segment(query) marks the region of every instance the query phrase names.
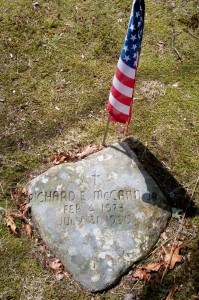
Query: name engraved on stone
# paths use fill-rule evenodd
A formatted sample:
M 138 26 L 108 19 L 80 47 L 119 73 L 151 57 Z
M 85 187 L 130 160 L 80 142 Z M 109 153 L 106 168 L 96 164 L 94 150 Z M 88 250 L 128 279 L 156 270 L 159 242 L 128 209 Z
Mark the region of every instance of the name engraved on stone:
M 140 200 L 140 191 L 131 189 L 127 190 L 122 190 L 116 191 L 118 190 L 114 189 L 110 191 L 96 190 L 90 192 L 82 191 L 77 192 L 64 190 L 58 191 L 43 191 L 31 193 L 29 196 L 29 202 L 33 201 L 44 202 L 69 201 L 80 200 L 85 201 L 88 197 L 91 198 L 96 201 L 105 200 L 132 200 L 135 198 L 136 200 Z
M 105 192 L 101 190 L 95 190 L 94 193 L 94 200 L 110 200 L 108 199 L 117 200 L 132 200 L 135 198 L 137 199 L 135 200 L 140 200 L 140 192 L 132 189 L 128 190 L 122 190 L 116 191 L 118 190 L 112 190 L 109 192 L 105 191 Z
M 30 194 L 28 199 L 29 201 L 44 202 L 68 201 L 73 201 L 77 198 L 81 200 L 85 200 L 85 198 L 84 191 L 80 191 L 79 195 L 77 192 L 71 191 L 62 190 L 60 191 L 47 191 L 35 192 Z

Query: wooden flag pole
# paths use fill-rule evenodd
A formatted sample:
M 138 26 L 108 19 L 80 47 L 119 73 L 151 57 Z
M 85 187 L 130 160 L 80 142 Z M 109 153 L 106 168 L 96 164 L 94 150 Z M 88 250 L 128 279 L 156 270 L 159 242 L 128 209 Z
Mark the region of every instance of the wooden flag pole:
M 105 129 L 104 135 L 103 139 L 102 146 L 106 146 L 105 142 L 107 135 L 108 130 L 110 121 L 110 116 L 111 118 L 110 114 L 109 114 L 107 122 Z

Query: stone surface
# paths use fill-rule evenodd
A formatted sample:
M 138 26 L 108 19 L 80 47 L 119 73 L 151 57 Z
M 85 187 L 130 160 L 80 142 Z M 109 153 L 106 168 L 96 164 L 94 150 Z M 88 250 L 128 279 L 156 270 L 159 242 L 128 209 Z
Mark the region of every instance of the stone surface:
M 170 211 L 162 193 L 154 181 L 137 161 L 135 154 L 131 151 L 126 143 L 116 144 L 90 156 L 82 161 L 55 166 L 28 183 L 29 197 L 32 219 L 39 231 L 44 241 L 62 262 L 68 271 L 72 273 L 75 279 L 86 288 L 92 291 L 103 290 L 115 283 L 130 267 L 133 263 L 146 255 L 158 240 L 160 234 L 164 229 L 170 216 Z

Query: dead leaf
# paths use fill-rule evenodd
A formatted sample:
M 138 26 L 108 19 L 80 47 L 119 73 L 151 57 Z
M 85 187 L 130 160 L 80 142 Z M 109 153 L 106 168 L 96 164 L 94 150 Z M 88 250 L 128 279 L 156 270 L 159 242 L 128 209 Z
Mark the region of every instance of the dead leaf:
M 18 211 L 19 209 L 20 213 L 13 213 L 13 217 L 16 218 L 17 218 L 28 223 L 30 222 L 28 220 L 29 216 L 29 212 L 30 204 L 27 203 L 23 203 L 18 206 Z
M 150 273 L 152 271 L 157 271 L 155 272 L 159 271 L 160 267 L 162 266 L 162 262 L 156 262 L 158 263 L 153 263 L 149 264 L 146 266 L 142 266 L 142 268 L 146 270 L 146 271 Z
M 65 277 L 69 278 L 70 276 L 70 274 L 68 272 L 64 271 L 63 273 Z
M 164 247 L 165 246 L 162 246 L 164 253 L 163 258 L 165 265 L 166 263 L 167 268 L 171 270 L 171 268 L 172 270 L 177 262 L 181 262 L 183 259 L 183 258 L 179 253 L 180 248 L 177 246 L 175 247 L 174 245 L 175 248 L 172 247 L 171 251 L 169 254 Z
M 143 269 L 138 267 L 132 275 L 133 277 L 138 279 L 141 280 L 149 280 L 151 276 L 148 272 L 147 274 L 147 271 L 143 270 Z
M 29 208 L 31 207 L 29 203 L 25 203 L 18 209 L 21 211 L 22 211 L 24 218 L 28 218 L 29 216 Z
M 7 211 L 6 218 L 6 224 L 10 232 L 11 233 L 15 235 L 19 235 L 19 232 L 15 223 L 13 216 L 12 209 L 9 208 Z
M 12 213 L 13 218 L 24 219 L 24 217 L 23 213 Z
M 77 155 L 78 158 L 81 159 L 82 159 L 98 151 L 103 149 L 103 147 L 101 146 L 91 145 L 89 144 L 84 147 L 82 152 L 78 154 Z
M 65 276 L 66 278 L 66 274 L 64 274 L 68 272 L 64 272 L 64 268 L 63 265 L 59 259 L 55 259 L 55 260 L 50 262 L 49 265 L 49 266 L 53 271 L 55 275 L 56 279 L 56 280 L 60 280 L 64 278 Z
M 32 239 L 33 237 L 33 230 L 32 226 L 28 223 L 25 223 L 24 225 L 25 231 L 26 231 L 28 236 Z
M 12 190 L 11 195 L 12 200 L 16 200 L 15 201 L 17 205 L 19 210 L 23 211 L 22 207 L 25 205 L 27 205 L 27 201 L 28 197 L 29 194 L 27 189 L 25 188 L 21 189 L 23 190 L 16 189 Z
M 56 259 L 55 260 L 49 263 L 49 267 L 57 272 L 58 270 L 62 270 L 63 268 L 63 266 L 60 260 Z
M 155 272 L 159 271 L 160 267 L 164 264 L 161 262 L 155 262 L 157 263 L 152 263 L 145 266 L 141 265 L 137 267 L 137 268 L 133 274 L 132 276 L 135 278 L 139 279 L 140 280 L 150 280 L 151 276 L 150 273 L 153 271 L 157 271 Z
M 171 260 L 170 264 L 169 269 L 173 269 L 176 263 L 177 262 L 181 262 L 183 259 L 184 258 L 176 253 L 174 253 Z M 167 261 L 168 256 L 167 258 L 166 256 L 165 260 Z
M 163 41 L 159 41 L 157 44 L 159 52 L 164 53 L 165 47 L 165 43 Z
M 27 223 L 29 223 L 28 218 L 29 220 L 29 212 L 30 204 L 27 203 L 27 202 L 23 202 L 25 203 L 22 203 L 18 205 L 18 211 L 19 209 L 20 213 L 13 213 L 13 217 L 16 218 L 17 218 Z
M 23 186 L 22 193 L 23 194 L 28 196 L 29 194 L 28 189 L 24 187 Z
M 9 228 L 10 232 L 16 235 L 19 235 L 19 231 L 16 226 L 15 219 L 18 219 L 22 221 L 24 225 L 23 225 L 25 230 L 30 238 L 32 239 L 33 237 L 33 233 L 32 226 L 29 222 L 29 211 L 30 205 L 27 201 L 29 193 L 27 189 L 25 187 L 22 189 L 14 189 L 11 193 L 11 198 L 16 201 L 18 209 L 18 213 L 13 213 L 11 208 L 7 210 L 6 221 L 7 227 Z
M 72 158 L 70 153 L 61 152 L 57 154 L 52 157 L 51 160 L 53 163 L 53 164 L 57 165 L 62 163 L 66 161 L 70 161 L 74 159 Z

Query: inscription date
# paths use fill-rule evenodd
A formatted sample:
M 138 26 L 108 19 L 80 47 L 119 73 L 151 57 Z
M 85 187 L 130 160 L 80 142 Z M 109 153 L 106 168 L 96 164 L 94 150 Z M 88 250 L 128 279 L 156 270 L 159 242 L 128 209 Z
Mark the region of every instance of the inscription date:
M 57 224 L 59 225 L 66 226 L 77 225 L 79 226 L 87 224 L 101 224 L 116 225 L 128 225 L 131 221 L 131 216 L 129 215 L 122 215 L 114 214 L 100 215 L 102 216 L 90 214 L 85 216 L 81 215 L 72 217 L 70 216 L 63 216 L 57 220 Z
M 97 208 L 92 205 L 88 206 L 87 211 L 87 213 L 96 211 L 108 213 L 117 211 L 118 212 L 122 212 L 124 211 L 124 207 L 122 203 L 121 204 L 113 203 L 106 203 L 102 204 L 98 207 Z M 68 205 L 64 205 L 63 212 L 67 214 L 78 214 L 85 210 L 85 207 L 83 210 L 83 203 L 82 205 L 78 204 L 66 204 Z

